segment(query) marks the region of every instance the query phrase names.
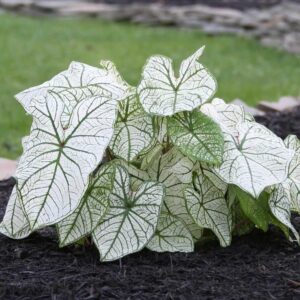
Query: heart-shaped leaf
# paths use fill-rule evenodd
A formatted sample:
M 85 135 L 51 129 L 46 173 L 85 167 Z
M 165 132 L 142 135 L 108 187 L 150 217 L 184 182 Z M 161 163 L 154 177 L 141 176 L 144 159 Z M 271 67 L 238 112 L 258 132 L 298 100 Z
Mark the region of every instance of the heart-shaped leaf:
M 168 132 L 172 143 L 178 147 L 182 153 L 193 159 L 212 164 L 221 164 L 223 155 L 224 139 L 220 127 L 211 119 L 199 111 L 195 111 L 191 112 L 185 112 L 176 114 L 168 119 Z
M 149 242 L 155 231 L 164 195 L 164 187 L 160 183 L 154 182 L 147 182 L 141 185 L 135 194 L 130 191 L 130 178 L 128 173 L 125 168 L 118 166 L 116 169 L 114 186 L 110 198 L 110 207 L 103 221 L 97 226 L 93 232 L 93 239 L 100 253 L 101 261 L 109 261 L 117 259 L 140 250 Z
M 0 225 L 0 232 L 5 235 L 11 238 L 17 239 L 21 239 L 27 237 L 31 232 L 30 226 L 25 214 L 24 213 L 21 204 L 17 195 L 17 189 L 18 188 L 14 187 L 8 203 L 4 217 Z
M 154 115 L 169 116 L 182 111 L 190 111 L 204 103 L 214 95 L 216 88 L 216 82 L 212 76 L 203 65 L 198 62 L 199 58 L 202 54 L 204 48 L 201 48 L 181 63 L 178 79 L 175 77 L 171 59 L 161 56 L 154 56 L 150 58 L 144 68 L 142 75 L 142 80 L 138 88 L 138 92 L 141 104 L 146 112 Z
M 150 241 L 147 245 L 147 248 L 153 251 L 160 252 L 193 252 L 194 248 L 194 244 L 193 239 L 189 231 L 179 219 L 172 215 L 166 213 L 162 213 L 159 218 L 157 227 L 154 235 Z
M 171 150 L 164 154 L 158 152 L 157 157 L 154 157 L 148 168 L 144 170 L 148 173 L 150 180 L 155 180 L 163 184 L 166 189 L 166 194 L 164 200 L 164 210 L 180 219 L 189 230 L 196 241 L 202 236 L 202 229 L 197 225 L 188 212 L 185 205 L 184 190 L 192 180 L 192 170 L 194 166 L 192 161 L 183 156 L 176 148 L 172 148 Z
M 64 127 L 68 126 L 70 118 L 77 103 L 89 97 L 97 96 L 108 97 L 115 100 L 121 100 L 126 96 L 129 86 L 121 77 L 113 63 L 109 61 L 101 61 L 101 69 L 77 62 L 72 62 L 67 70 L 60 73 L 41 85 L 28 89 L 16 95 L 16 99 L 22 104 L 27 113 L 32 114 L 34 107 L 31 102 L 37 99 L 46 99 L 46 95 L 50 92 L 60 98 L 65 104 L 61 117 L 61 121 Z
M 134 192 L 136 192 L 141 185 L 146 181 L 150 181 L 151 180 L 147 172 L 141 169 L 139 169 L 132 164 L 124 160 L 120 159 L 115 159 L 111 162 L 116 166 L 120 166 L 125 168 L 129 174 L 130 176 L 130 189 Z
M 131 95 L 124 100 L 119 102 L 119 108 L 117 120 L 115 125 L 115 129 L 113 138 L 111 142 L 110 146 L 113 152 L 116 156 L 124 159 L 128 161 L 131 161 L 143 151 L 144 151 L 150 146 L 152 141 L 154 137 L 154 133 L 152 121 L 152 117 L 146 114 L 141 107 L 136 97 L 135 90 Z
M 215 233 L 219 240 L 222 247 L 224 247 L 229 245 L 231 241 L 231 237 L 230 214 L 224 195 L 204 174 L 199 173 L 194 176 L 194 188 L 189 187 L 185 189 L 184 193 L 186 201 L 186 206 L 190 214 L 199 226 L 210 229 Z
M 290 163 L 288 173 L 288 180 L 287 184 L 291 185 L 290 186 L 291 206 L 291 210 L 295 211 L 299 213 L 300 213 L 300 142 L 297 137 L 298 136 L 293 135 L 289 135 L 285 140 L 284 142 L 286 146 L 290 149 L 295 151 L 295 153 Z
M 236 126 L 240 123 L 247 121 L 251 122 L 255 120 L 251 115 L 247 114 L 242 106 L 240 106 L 233 104 L 226 104 L 222 99 L 216 98 L 210 103 L 207 103 L 201 106 L 201 111 L 206 115 L 215 121 L 221 128 L 225 132 L 232 135 L 234 137 L 238 136 L 238 132 Z
M 76 209 L 85 191 L 90 173 L 97 167 L 112 136 L 116 112 L 116 102 L 102 97 L 92 97 L 82 100 L 75 108 L 70 120 L 70 125 L 65 130 L 62 126 L 61 121 L 64 105 L 59 97 L 47 94 L 46 99 L 42 99 L 39 103 L 32 102 L 33 107 L 32 112 L 34 116 L 32 131 L 26 143 L 26 148 L 20 160 L 16 174 L 20 200 L 26 214 L 32 230 L 58 222 Z
M 254 122 L 245 122 L 237 124 L 236 128 L 238 133 L 236 137 L 226 133 L 224 135 L 225 139 L 223 161 L 222 166 L 213 168 L 214 172 L 226 183 L 236 185 L 256 198 L 257 198 L 266 187 L 279 183 L 285 180 L 287 176 L 287 172 L 289 163 L 292 158 L 293 154 L 292 150 L 287 149 L 282 140 L 265 127 Z
M 227 184 L 218 176 L 205 164 L 201 164 L 200 167 L 194 169 L 199 172 L 199 170 L 213 183 L 215 187 L 219 189 L 223 194 L 225 196 L 228 190 L 228 184 Z M 231 195 L 232 197 L 232 193 L 230 193 Z
M 283 184 L 279 184 L 274 190 L 271 194 L 269 200 L 269 205 L 272 212 L 275 217 L 284 225 L 291 230 L 294 236 L 298 243 L 300 242 L 299 235 L 298 233 L 292 224 L 290 220 L 291 218 L 291 201 L 290 197 L 289 190 L 286 189 Z
M 101 167 L 94 175 L 90 176 L 89 185 L 79 205 L 72 214 L 57 224 L 58 234 L 59 234 L 60 246 L 65 246 L 79 240 L 92 232 L 102 219 L 107 211 L 109 204 L 109 198 L 113 185 L 114 174 L 115 168 L 109 163 Z

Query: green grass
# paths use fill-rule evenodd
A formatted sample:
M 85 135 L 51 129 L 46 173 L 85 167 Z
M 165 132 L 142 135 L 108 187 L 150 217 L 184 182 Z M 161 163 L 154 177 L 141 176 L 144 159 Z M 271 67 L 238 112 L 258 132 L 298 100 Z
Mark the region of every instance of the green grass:
M 151 28 L 136 25 L 104 22 L 94 19 L 35 19 L 6 14 L 0 16 L 0 149 L 0 155 L 14 158 L 21 154 L 21 137 L 28 134 L 31 119 L 25 116 L 22 108 L 14 99 L 13 95 L 26 88 L 42 83 L 67 67 L 71 60 L 76 60 L 97 66 L 100 59 L 109 59 L 114 61 L 126 80 L 131 84 L 135 84 L 139 82 L 141 70 L 146 58 L 153 54 L 162 54 L 173 57 L 177 69 L 181 60 L 203 45 L 207 46 L 206 51 L 203 57 L 203 62 L 217 78 L 219 87 L 217 95 L 228 101 L 238 97 L 250 104 L 254 104 L 263 99 L 274 100 L 283 95 L 300 95 L 300 57 L 290 55 L 271 49 L 264 48 L 254 41 L 229 36 L 219 37 L 209 37 L 196 30 L 157 27 Z

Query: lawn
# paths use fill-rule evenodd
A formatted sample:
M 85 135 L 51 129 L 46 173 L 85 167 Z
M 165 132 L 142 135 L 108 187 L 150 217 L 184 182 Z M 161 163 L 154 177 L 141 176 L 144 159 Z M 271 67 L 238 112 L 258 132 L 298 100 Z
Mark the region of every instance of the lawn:
M 77 60 L 96 66 L 101 59 L 109 59 L 114 61 L 126 80 L 132 84 L 138 84 L 142 67 L 147 57 L 158 53 L 173 57 L 177 69 L 180 61 L 202 45 L 207 46 L 203 62 L 217 78 L 219 86 L 217 96 L 221 97 L 228 101 L 238 97 L 252 105 L 263 99 L 274 100 L 283 95 L 300 95 L 300 57 L 286 54 L 276 50 L 264 48 L 254 41 L 229 36 L 219 37 L 210 37 L 196 30 L 157 27 L 153 28 L 123 23 L 113 23 L 105 22 L 94 19 L 42 19 L 3 14 L 0 18 L 0 77 L 1 81 L 0 90 L 0 156 L 15 158 L 21 153 L 21 137 L 27 134 L 30 126 L 30 118 L 26 117 L 20 105 L 14 100 L 13 95 L 24 89 L 41 83 L 67 67 L 71 60 Z

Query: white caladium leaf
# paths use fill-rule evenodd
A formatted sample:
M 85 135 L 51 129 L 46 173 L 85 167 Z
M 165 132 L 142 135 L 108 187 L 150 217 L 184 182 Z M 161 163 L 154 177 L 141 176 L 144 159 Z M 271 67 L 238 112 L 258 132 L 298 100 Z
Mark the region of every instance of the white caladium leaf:
M 162 150 L 160 146 L 155 153 L 155 155 L 151 155 L 152 151 L 146 156 L 142 162 L 141 169 L 136 168 L 131 164 L 123 160 L 114 160 L 115 164 L 125 167 L 129 173 L 131 178 L 131 188 L 134 192 L 142 185 L 144 181 L 156 180 L 162 183 L 166 188 L 166 194 L 164 198 L 164 204 L 163 209 L 166 213 L 175 215 L 175 216 L 179 217 L 191 233 L 194 239 L 198 240 L 201 238 L 203 231 L 194 221 L 191 216 L 187 212 L 183 192 L 184 190 L 192 180 L 192 174 L 193 162 L 186 157 L 185 157 L 178 151 L 174 148 L 166 154 L 162 155 Z
M 300 213 L 300 182 L 293 181 L 289 181 L 290 185 L 290 189 L 291 203 L 291 210 L 295 212 Z
M 213 183 L 214 183 L 215 187 L 219 189 L 223 194 L 224 196 L 228 190 L 228 184 L 226 183 L 210 169 L 207 165 L 203 164 L 202 163 L 200 168 L 202 173 Z
M 296 135 L 289 135 L 284 141 L 284 142 L 287 147 L 295 152 L 295 154 L 292 159 L 289 168 L 289 173 L 288 171 L 289 178 L 298 182 L 300 182 L 300 142 Z
M 27 237 L 31 232 L 30 226 L 25 214 L 22 208 L 22 206 L 17 195 L 17 189 L 18 188 L 14 187 L 8 203 L 4 217 L 0 225 L 0 233 L 1 233 L 11 238 L 17 239 L 21 239 Z
M 58 222 L 76 209 L 85 191 L 90 173 L 95 169 L 101 160 L 113 134 L 113 126 L 116 114 L 116 102 L 108 98 L 96 97 L 86 98 L 77 105 L 70 119 L 70 126 L 64 130 L 61 123 L 64 105 L 60 99 L 52 94 L 47 94 L 46 99 L 36 104 L 37 100 L 31 104 L 36 108 L 32 110 L 34 117 L 33 126 L 30 136 L 27 140 L 24 153 L 20 160 L 16 174 L 20 200 L 29 221 L 32 230 Z
M 150 181 L 151 180 L 147 172 L 141 169 L 139 169 L 132 164 L 124 160 L 120 159 L 115 159 L 111 162 L 116 166 L 120 166 L 125 168 L 126 169 L 130 176 L 130 187 L 133 192 L 137 191 L 140 186 L 146 181 Z
M 166 187 L 166 193 L 163 210 L 164 211 L 179 218 L 190 232 L 196 242 L 202 237 L 203 233 L 203 228 L 198 225 L 194 220 L 187 209 L 185 204 L 184 191 L 188 186 L 187 184 L 177 183 L 176 186 L 172 186 Z
M 109 97 L 114 100 L 120 100 L 126 97 L 129 87 L 127 83 L 123 81 L 121 77 L 113 63 L 108 61 L 102 61 L 101 64 L 102 68 L 98 68 L 77 62 L 72 62 L 67 70 L 60 73 L 41 85 L 28 89 L 16 95 L 16 99 L 20 102 L 29 114 L 33 114 L 34 107 L 31 102 L 37 99 L 46 99 L 46 95 L 49 93 L 56 95 L 62 100 L 65 105 L 61 118 L 64 128 L 68 125 L 70 117 L 77 103 L 89 97 L 98 96 L 102 96 Z M 36 101 L 35 105 L 39 103 Z
M 194 221 L 188 212 L 185 205 L 184 190 L 192 180 L 192 173 L 193 163 L 181 154 L 176 148 L 173 148 L 165 154 L 158 153 L 157 157 L 154 157 L 152 162 L 145 171 L 147 172 L 150 180 L 155 180 L 163 184 L 166 189 L 166 194 L 164 200 L 164 210 L 180 219 L 189 230 L 196 241 L 202 236 L 202 229 Z
M 18 196 L 17 184 L 13 189 L 9 200 L 6 209 L 4 217 L 0 225 L 0 233 L 1 233 L 11 238 L 17 239 L 21 239 L 27 237 L 32 231 L 30 228 L 28 220 L 24 212 Z M 28 147 L 30 138 L 29 136 L 25 136 L 22 140 L 23 151 L 26 151 Z
M 236 185 L 256 198 L 257 198 L 264 189 L 269 186 L 280 183 L 286 179 L 288 167 L 290 161 L 293 155 L 293 151 L 287 149 L 282 140 L 269 130 L 263 126 L 254 122 L 244 122 L 237 125 L 238 135 L 236 138 L 228 134 L 224 134 L 225 140 L 223 162 L 221 166 L 213 168 L 214 172 L 226 183 Z
M 159 218 L 157 227 L 154 235 L 148 244 L 147 243 L 147 248 L 153 251 L 160 252 L 193 252 L 194 248 L 194 244 L 193 239 L 189 231 L 179 219 L 169 214 L 162 213 Z
M 290 220 L 291 218 L 291 203 L 289 191 L 285 188 L 283 184 L 279 184 L 274 190 L 271 194 L 269 200 L 269 204 L 271 211 L 276 218 L 283 224 L 290 229 L 298 243 L 300 242 L 299 235 L 298 233 L 292 224 Z
M 154 56 L 150 58 L 144 68 L 142 75 L 142 80 L 138 88 L 138 92 L 141 103 L 147 113 L 155 115 L 165 116 L 169 116 L 182 111 L 190 111 L 204 103 L 214 95 L 216 88 L 216 82 L 212 76 L 203 65 L 198 62 L 204 48 L 201 48 L 181 63 L 178 77 L 175 76 L 171 59 L 161 56 Z
M 173 164 L 170 170 L 177 178 L 181 183 L 183 183 L 188 184 L 192 182 L 192 170 L 194 169 L 195 163 L 194 161 L 185 156 L 184 156 L 174 148 L 175 149 L 171 150 L 169 155 L 175 155 L 175 161 L 173 161 Z
M 222 247 L 224 247 L 229 245 L 231 241 L 231 226 L 230 213 L 223 193 L 203 174 L 199 173 L 194 178 L 194 188 L 190 187 L 186 188 L 185 193 L 186 205 L 189 212 L 199 226 L 210 229 L 215 233 L 219 240 Z
M 161 144 L 159 144 L 154 147 L 147 153 L 142 157 L 141 168 L 142 169 L 144 170 L 148 168 L 152 162 L 157 156 L 158 155 L 162 153 L 163 148 Z
M 206 115 L 211 118 L 217 123 L 219 124 L 223 131 L 232 135 L 235 137 L 238 136 L 237 124 L 247 121 L 251 122 L 255 120 L 253 117 L 246 113 L 243 107 L 233 104 L 226 104 L 222 99 L 216 98 L 210 103 L 207 103 L 201 106 L 201 111 Z
M 167 140 L 167 118 L 165 117 L 153 117 L 156 130 L 156 139 L 158 143 L 162 144 L 166 142 Z
M 131 161 L 138 156 L 141 152 L 146 150 L 150 146 L 152 141 L 154 137 L 154 133 L 152 121 L 152 117 L 148 115 L 144 112 L 137 99 L 135 91 L 132 91 L 131 95 L 124 100 L 119 102 L 119 108 L 117 120 L 115 125 L 115 129 L 113 138 L 111 142 L 110 147 L 115 155 L 128 161 Z
M 110 198 L 110 207 L 103 221 L 97 226 L 93 232 L 93 239 L 100 253 L 101 261 L 111 261 L 141 250 L 149 242 L 155 231 L 164 195 L 164 187 L 160 183 L 154 182 L 147 182 L 141 185 L 137 192 L 132 194 L 130 190 L 130 178 L 128 173 L 125 168 L 118 166 L 116 169 L 114 186 Z
M 65 246 L 79 240 L 92 232 L 102 219 L 107 211 L 109 204 L 109 198 L 113 185 L 114 173 L 115 169 L 113 165 L 109 163 L 104 165 L 94 174 L 90 176 L 89 185 L 79 205 L 72 214 L 67 217 L 57 224 L 57 228 L 60 242 L 60 246 Z
M 191 112 L 186 112 L 180 113 L 168 118 L 168 133 L 172 143 L 178 147 L 182 153 L 193 159 L 213 164 L 220 165 L 222 161 L 224 142 L 224 138 L 219 125 L 200 111 L 195 111 Z
M 290 184 L 291 204 L 291 210 L 295 211 L 299 213 L 300 213 L 300 142 L 296 135 L 289 135 L 284 141 L 284 142 L 288 148 L 294 150 L 295 154 L 292 159 L 289 166 L 288 175 L 288 183 Z

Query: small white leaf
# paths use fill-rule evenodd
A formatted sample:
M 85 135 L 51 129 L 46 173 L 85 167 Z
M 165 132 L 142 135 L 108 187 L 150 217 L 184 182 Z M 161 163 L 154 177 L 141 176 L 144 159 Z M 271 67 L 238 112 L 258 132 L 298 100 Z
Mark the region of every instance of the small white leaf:
M 224 134 L 225 140 L 223 162 L 221 166 L 213 168 L 214 172 L 224 181 L 229 184 L 234 184 L 250 194 L 256 199 L 266 187 L 282 182 L 286 179 L 289 164 L 294 152 L 286 148 L 282 140 L 265 127 L 254 122 L 244 122 L 237 125 L 238 136 L 234 137 L 228 134 Z
M 57 224 L 57 228 L 61 247 L 75 242 L 87 235 L 91 233 L 100 222 L 104 216 L 108 209 L 110 192 L 111 192 L 114 175 L 114 167 L 108 163 L 101 167 L 96 174 L 90 177 L 89 185 L 79 205 L 73 213 Z
M 291 203 L 291 210 L 296 212 L 299 213 L 300 213 L 300 182 L 296 181 L 289 180 L 290 185 L 290 189 Z
M 152 121 L 152 117 L 146 114 L 145 113 L 137 100 L 135 90 L 129 97 L 124 100 L 119 102 L 119 108 L 117 120 L 115 126 L 114 135 L 111 142 L 110 146 L 112 150 L 115 155 L 128 161 L 131 161 L 138 156 L 141 152 L 146 150 L 150 146 L 154 136 L 153 126 Z
M 218 176 L 214 173 L 213 172 L 207 165 L 203 164 L 201 164 L 201 168 L 200 168 L 204 175 L 213 183 L 214 183 L 215 187 L 219 189 L 223 194 L 224 195 L 225 195 L 228 189 L 228 184 L 227 184 Z
M 226 104 L 222 99 L 216 98 L 210 103 L 207 103 L 201 106 L 201 111 L 216 122 L 221 127 L 223 131 L 230 134 L 235 137 L 238 136 L 238 131 L 236 127 L 238 124 L 247 121 L 251 122 L 254 121 L 254 118 L 246 113 L 243 107 L 233 104 Z
M 30 226 L 28 221 L 24 213 L 20 202 L 17 195 L 17 189 L 18 188 L 14 187 L 8 203 L 4 217 L 0 225 L 0 233 L 1 233 L 11 238 L 17 239 L 21 239 L 27 237 L 31 232 Z
M 124 160 L 120 159 L 114 159 L 112 162 L 113 164 L 117 166 L 121 166 L 125 168 L 129 174 L 130 176 L 130 186 L 131 190 L 135 192 L 145 181 L 149 181 L 151 179 L 150 178 L 147 172 L 143 170 L 137 168 L 130 163 Z
M 154 117 L 155 124 L 156 130 L 156 138 L 158 143 L 162 144 L 166 142 L 167 140 L 167 118 L 165 117 Z
M 162 213 L 159 218 L 157 228 L 155 234 L 147 245 L 147 248 L 153 251 L 160 252 L 193 252 L 194 248 L 194 244 L 193 239 L 189 231 L 179 219 L 169 214 Z
M 147 182 L 141 185 L 137 192 L 132 194 L 130 190 L 130 180 L 128 172 L 122 167 L 117 167 L 116 172 L 114 186 L 110 198 L 110 207 L 103 221 L 97 226 L 93 232 L 93 239 L 100 253 L 101 261 L 112 261 L 138 251 L 144 248 L 154 234 L 157 224 L 159 214 L 164 195 L 164 186 L 156 182 Z
M 298 243 L 300 242 L 299 235 L 298 233 L 292 224 L 290 220 L 291 216 L 291 202 L 289 192 L 282 184 L 279 184 L 272 193 L 269 199 L 269 205 L 271 210 L 273 214 L 279 221 L 290 229 L 294 235 Z
M 157 145 L 142 157 L 141 168 L 142 169 L 144 170 L 148 168 L 154 159 L 161 153 L 162 153 L 163 148 L 161 144 L 159 144 Z
M 284 142 L 288 148 L 295 151 L 295 153 L 289 165 L 288 178 L 288 183 L 290 184 L 291 202 L 291 210 L 295 211 L 299 213 L 300 213 L 300 142 L 296 136 L 294 135 L 289 135 L 285 140 Z
M 147 113 L 155 115 L 169 116 L 182 111 L 190 111 L 204 103 L 215 93 L 216 87 L 216 82 L 212 76 L 203 65 L 198 62 L 199 58 L 202 54 L 204 48 L 201 48 L 192 55 L 182 62 L 179 72 L 179 78 L 175 77 L 171 59 L 161 56 L 152 56 L 145 65 L 142 75 L 142 81 L 138 87 L 138 91 L 141 103 Z
M 184 190 L 192 180 L 192 173 L 193 163 L 181 154 L 176 148 L 173 148 L 165 154 L 158 153 L 145 171 L 148 173 L 150 180 L 155 180 L 163 184 L 166 189 L 166 194 L 164 198 L 164 209 L 169 213 L 179 218 L 189 230 L 196 241 L 202 236 L 202 229 L 194 221 L 188 212 L 185 205 Z
M 64 106 L 60 98 L 48 93 L 45 99 L 36 104 L 37 100 L 32 102 L 32 112 L 34 116 L 32 131 L 26 141 L 25 150 L 20 160 L 16 174 L 20 200 L 29 221 L 32 230 L 56 223 L 66 217 L 76 209 L 85 191 L 90 173 L 95 169 L 102 158 L 105 150 L 113 134 L 113 126 L 115 119 L 116 102 L 106 98 L 98 97 L 92 97 L 82 100 L 75 108 L 70 120 L 69 128 L 63 129 L 61 122 Z
M 194 181 L 194 189 L 190 187 L 186 188 L 185 192 L 186 204 L 188 210 L 190 214 L 194 219 L 199 226 L 210 229 L 215 233 L 219 240 L 222 247 L 224 247 L 229 245 L 231 241 L 231 231 L 230 220 L 231 216 L 225 199 L 223 194 L 207 177 L 202 174 L 197 174 Z

